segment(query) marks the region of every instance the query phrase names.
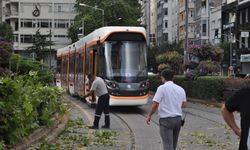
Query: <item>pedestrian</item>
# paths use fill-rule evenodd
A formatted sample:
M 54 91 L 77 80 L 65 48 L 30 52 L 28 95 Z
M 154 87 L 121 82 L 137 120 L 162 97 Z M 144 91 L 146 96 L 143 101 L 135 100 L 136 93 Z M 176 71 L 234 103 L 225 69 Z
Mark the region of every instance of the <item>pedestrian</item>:
M 157 90 L 153 99 L 153 105 L 152 103 L 151 109 L 148 115 L 146 120 L 147 124 L 149 124 L 151 120 L 152 115 L 156 112 L 157 108 L 159 108 L 158 111 L 160 117 L 159 122 L 160 129 L 160 133 L 163 143 L 164 150 L 175 150 L 177 146 L 178 138 L 181 126 L 182 118 L 182 108 L 186 107 L 186 96 L 185 92 L 183 88 L 175 84 L 172 80 L 173 80 L 174 72 L 171 70 L 166 69 L 161 72 L 161 80 L 163 84 L 163 85 L 159 86 Z
M 110 96 L 109 96 L 107 88 L 105 83 L 103 79 L 99 77 L 96 76 L 95 79 L 93 74 L 90 74 L 86 77 L 88 77 L 89 82 L 93 81 L 89 94 L 88 92 L 84 97 L 85 98 L 91 95 L 95 92 L 97 93 L 95 94 L 99 97 L 98 100 L 95 112 L 95 116 L 93 124 L 93 126 L 89 126 L 90 129 L 99 129 L 99 121 L 101 117 L 102 112 L 104 112 L 105 116 L 105 125 L 102 126 L 102 128 L 110 129 L 110 124 L 109 107 L 109 102 Z M 94 79 L 94 81 L 92 80 Z
M 223 117 L 225 121 L 230 127 L 234 132 L 236 135 L 240 137 L 240 141 L 239 150 L 250 150 L 250 125 L 250 87 L 245 87 L 236 92 L 232 97 L 223 104 L 221 110 Z M 233 112 L 234 112 L 236 111 L 240 112 L 241 120 L 241 127 L 240 129 L 235 120 Z

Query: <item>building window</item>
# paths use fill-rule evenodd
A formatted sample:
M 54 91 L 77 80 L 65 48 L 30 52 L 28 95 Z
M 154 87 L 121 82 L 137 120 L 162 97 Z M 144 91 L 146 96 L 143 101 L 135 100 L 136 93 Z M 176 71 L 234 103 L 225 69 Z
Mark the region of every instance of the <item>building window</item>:
M 18 42 L 18 34 L 14 34 L 14 42 Z
M 221 19 L 218 19 L 218 23 L 217 27 L 221 27 Z
M 164 33 L 164 41 L 168 41 L 168 33 Z
M 207 25 L 206 20 L 203 20 L 202 23 L 202 36 L 206 36 L 207 34 Z
M 245 10 L 246 15 L 245 18 L 247 24 L 249 20 L 248 19 L 248 14 L 249 16 L 248 12 L 249 13 L 248 9 L 250 8 L 246 8 L 246 12 Z
M 38 27 L 45 28 L 52 28 L 52 21 L 47 19 L 41 19 L 40 21 L 39 19 L 38 26 Z
M 168 8 L 165 8 L 165 15 L 168 16 Z
M 21 35 L 21 43 L 32 43 L 32 35 Z
M 57 19 L 55 19 L 55 28 L 69 28 L 69 20 Z
M 55 38 L 66 38 L 68 36 L 66 35 L 54 35 Z
M 246 9 L 242 10 L 242 22 L 243 24 L 246 23 L 246 10 L 244 10 Z
M 193 12 L 194 11 L 190 10 L 190 17 L 193 17 Z
M 26 28 L 32 28 L 33 26 L 33 24 L 32 19 L 21 19 L 21 27 Z
M 238 12 L 240 13 L 240 18 L 239 16 L 240 20 L 240 24 L 242 24 L 242 11 Z
M 165 28 L 168 28 L 168 20 L 166 20 L 165 23 Z
M 70 13 L 74 12 L 74 4 L 62 3 L 55 3 L 54 10 L 54 12 L 61 12 Z

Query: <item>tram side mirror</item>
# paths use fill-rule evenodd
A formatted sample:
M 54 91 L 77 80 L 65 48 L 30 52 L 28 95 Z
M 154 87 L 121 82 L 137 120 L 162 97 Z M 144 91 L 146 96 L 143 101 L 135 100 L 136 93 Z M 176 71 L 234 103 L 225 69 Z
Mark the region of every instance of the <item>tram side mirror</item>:
M 104 56 L 105 48 L 103 47 L 99 47 L 98 50 L 98 55 L 100 56 Z

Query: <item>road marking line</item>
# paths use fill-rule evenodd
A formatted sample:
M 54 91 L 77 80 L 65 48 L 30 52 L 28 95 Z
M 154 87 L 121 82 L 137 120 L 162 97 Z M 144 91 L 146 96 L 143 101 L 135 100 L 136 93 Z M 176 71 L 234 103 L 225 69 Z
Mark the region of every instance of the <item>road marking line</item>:
M 93 119 L 89 113 L 77 104 L 75 102 L 71 101 L 82 113 L 86 116 L 90 124 L 93 123 L 94 120 Z

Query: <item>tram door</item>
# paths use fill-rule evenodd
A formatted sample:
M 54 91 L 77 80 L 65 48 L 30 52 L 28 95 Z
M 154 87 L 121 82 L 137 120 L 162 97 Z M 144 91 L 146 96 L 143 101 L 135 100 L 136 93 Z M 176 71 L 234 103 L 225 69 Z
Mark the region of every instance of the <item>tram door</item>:
M 96 56 L 96 51 L 92 50 L 90 50 L 86 56 L 86 78 L 87 76 L 87 75 L 91 73 L 92 74 L 95 76 L 96 74 L 96 58 L 95 54 Z M 91 86 L 93 81 L 89 82 L 90 81 L 86 82 L 85 86 L 86 92 L 90 92 Z M 91 102 L 95 102 L 96 100 L 96 94 L 94 93 L 95 94 L 91 94 L 93 95 L 89 97 L 89 99 Z

